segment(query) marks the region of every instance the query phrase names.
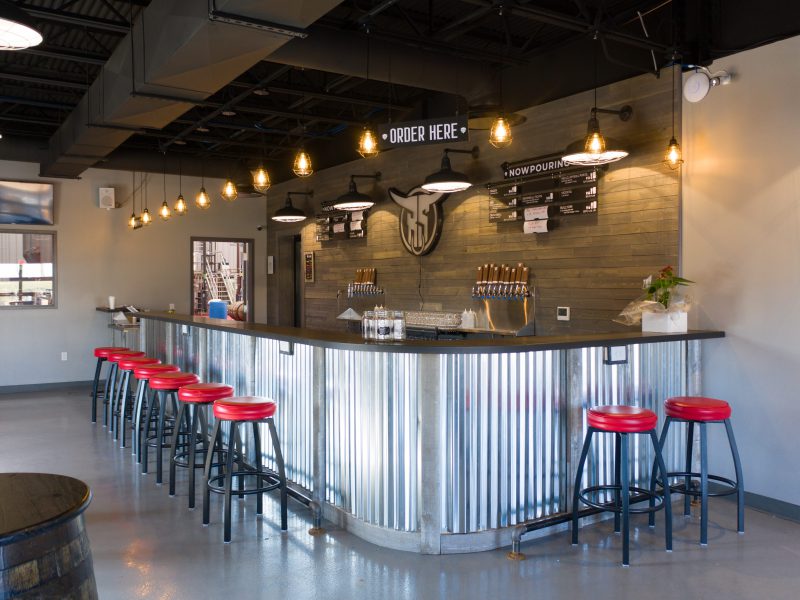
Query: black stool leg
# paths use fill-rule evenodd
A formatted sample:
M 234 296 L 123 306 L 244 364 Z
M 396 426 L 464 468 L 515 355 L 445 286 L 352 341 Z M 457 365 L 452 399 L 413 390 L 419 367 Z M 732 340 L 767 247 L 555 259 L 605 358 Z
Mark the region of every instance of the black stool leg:
M 653 442 L 656 446 L 658 452 L 661 456 L 663 461 L 663 452 L 672 418 L 667 416 L 663 426 L 659 440 Z M 654 509 L 655 505 L 655 493 L 657 478 L 658 458 L 657 454 L 653 464 L 651 475 L 650 487 L 651 497 L 649 503 L 649 508 Z M 655 527 L 655 511 L 651 510 L 649 514 L 648 523 L 649 527 Z M 664 485 L 668 487 L 669 483 L 666 470 L 661 469 L 661 474 Z M 671 516 L 671 507 L 670 509 L 670 518 Z
M 630 489 L 628 461 L 628 434 L 620 433 L 621 441 L 621 450 L 620 454 L 622 465 L 621 471 L 622 519 L 623 555 L 623 566 L 629 566 L 630 562 L 629 557 L 629 522 L 630 518 L 629 511 L 629 499 Z
M 272 440 L 275 453 L 275 457 L 281 482 L 281 531 L 287 531 L 288 527 L 288 490 L 286 477 L 284 460 L 279 440 L 273 418 L 269 417 L 267 420 L 270 433 Z
M 594 429 L 590 427 L 587 432 L 578 465 L 575 480 L 572 503 L 572 545 L 578 545 L 578 513 L 580 498 L 579 500 L 580 487 L 585 463 L 589 450 Z
M 724 422 L 734 464 L 737 486 L 737 531 L 744 534 L 744 490 L 742 468 L 737 446 L 730 421 L 730 419 L 725 419 Z
M 707 452 L 707 425 L 704 421 L 699 423 L 700 429 L 701 463 L 701 535 L 700 544 L 706 547 L 708 540 L 708 475 Z
M 104 395 L 104 409 L 103 420 L 104 426 L 109 426 L 109 417 L 108 413 L 111 408 L 110 404 L 114 395 L 116 386 L 117 363 L 111 363 L 109 374 L 107 381 L 106 393 Z M 108 379 L 110 379 L 110 385 L 108 380 Z
M 156 457 L 157 461 L 156 470 L 156 482 L 158 485 L 162 484 L 163 476 L 163 459 L 164 435 L 166 416 L 167 401 L 175 391 L 160 391 L 159 414 L 157 430 L 156 451 Z M 179 426 L 179 423 L 175 423 L 176 430 Z
M 253 422 L 254 454 L 254 466 L 257 472 L 261 472 L 261 444 L 259 426 L 259 422 Z M 259 493 L 257 496 L 257 514 L 259 515 L 263 514 L 263 494 Z M 258 477 L 258 484 L 259 488 L 262 484 L 262 478 Z
M 654 429 L 650 431 L 650 435 L 655 451 L 655 461 L 661 474 L 662 480 L 665 482 L 662 502 L 663 502 L 665 514 L 665 545 L 668 552 L 672 552 L 672 516 L 671 493 L 670 487 L 668 483 L 666 466 L 663 457 L 662 451 L 663 445 L 666 435 L 666 429 L 669 423 L 666 423 L 660 441 L 657 437 Z M 651 520 L 654 520 L 654 512 L 650 512 Z M 654 483 L 651 486 L 651 492 L 654 492 Z M 654 500 L 651 499 L 651 507 L 654 506 Z
M 101 373 L 103 363 L 106 359 L 98 356 L 93 383 L 91 413 L 91 422 L 96 424 L 97 407 L 97 403 L 99 380 Z
M 148 405 L 148 409 L 144 431 L 142 440 L 140 442 L 140 448 L 141 452 L 140 461 L 142 465 L 142 473 L 144 474 L 148 473 L 148 463 L 149 445 L 148 441 L 156 407 L 159 404 L 158 399 L 158 393 L 154 390 L 150 401 Z
M 175 423 L 171 439 L 169 458 L 169 496 L 175 496 L 175 488 L 176 468 L 175 457 L 177 453 L 178 445 L 178 440 L 181 429 L 180 425 L 187 409 L 186 403 L 181 402 L 176 416 Z M 190 440 L 192 440 L 191 432 L 189 432 Z
M 190 431 L 188 453 L 189 473 L 189 490 L 188 509 L 195 509 L 195 467 L 196 455 L 197 433 L 199 415 L 203 407 L 191 403 L 188 408 L 190 414 L 189 418 L 190 424 Z M 205 436 L 205 430 L 202 431 L 203 439 Z M 204 449 L 207 442 L 203 441 Z
M 236 435 L 237 435 L 239 421 L 229 421 L 228 452 L 226 458 L 226 462 L 224 482 L 224 513 L 223 517 L 224 525 L 224 536 L 223 541 L 228 544 L 231 540 L 231 502 L 233 479 L 234 448 Z
M 212 472 L 213 456 L 219 442 L 220 432 L 221 420 L 217 419 L 214 425 L 205 462 L 204 473 L 205 485 L 204 485 L 203 508 L 203 525 L 208 525 L 210 521 L 210 492 L 209 481 L 212 476 Z
M 621 435 L 617 433 L 615 435 L 615 464 L 614 468 L 615 472 L 615 477 L 614 482 L 615 486 L 621 486 L 620 475 L 621 477 L 621 458 L 620 454 L 621 446 Z M 620 513 L 615 511 L 614 514 L 614 533 L 620 533 Z M 620 504 L 620 489 L 614 490 L 614 496 L 615 508 L 619 508 Z
M 687 442 L 685 460 L 685 473 L 692 473 L 692 457 L 693 449 L 694 427 L 694 422 L 690 421 L 688 423 Z M 684 479 L 684 485 L 687 493 L 684 496 L 684 516 L 691 516 L 690 504 L 691 502 L 691 497 L 688 493 L 691 489 L 691 476 L 687 475 Z
M 112 413 L 112 420 L 113 424 L 112 428 L 114 432 L 114 441 L 119 440 L 120 432 L 120 428 L 124 429 L 124 421 L 125 407 L 127 403 L 129 392 L 129 385 L 130 371 L 125 370 L 120 373 L 120 380 L 118 397 L 116 403 L 115 409 Z M 124 433 L 121 447 L 124 447 Z
M 143 408 L 145 411 L 145 422 L 139 425 L 137 447 L 137 461 L 139 464 L 146 463 L 142 456 L 146 457 L 147 439 L 153 415 L 153 408 L 156 403 L 156 392 L 146 387 L 143 393 L 143 401 L 145 401 L 145 405 Z M 150 391 L 150 398 L 147 402 L 147 395 Z M 142 471 L 146 474 L 146 469 Z
M 139 456 L 139 443 L 141 420 L 141 412 L 143 408 L 143 400 L 146 387 L 146 380 L 139 379 L 137 383 L 137 387 L 135 393 L 132 417 L 132 432 L 131 436 L 132 446 L 132 454 Z

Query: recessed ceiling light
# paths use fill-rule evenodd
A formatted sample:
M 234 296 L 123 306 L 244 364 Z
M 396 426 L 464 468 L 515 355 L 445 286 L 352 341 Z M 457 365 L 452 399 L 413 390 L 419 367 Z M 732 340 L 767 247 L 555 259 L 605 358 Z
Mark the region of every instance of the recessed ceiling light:
M 207 127 L 199 126 L 201 127 L 197 127 L 196 130 L 197 132 L 206 133 L 210 131 Z
M 220 113 L 224 116 L 228 117 L 235 116 L 237 113 L 235 111 L 231 110 L 224 110 Z
M 258 96 L 265 96 L 269 95 L 270 91 L 263 89 L 255 89 L 253 93 Z
M 186 145 L 186 143 L 184 140 L 178 139 L 173 142 L 174 144 L 184 146 L 182 145 Z

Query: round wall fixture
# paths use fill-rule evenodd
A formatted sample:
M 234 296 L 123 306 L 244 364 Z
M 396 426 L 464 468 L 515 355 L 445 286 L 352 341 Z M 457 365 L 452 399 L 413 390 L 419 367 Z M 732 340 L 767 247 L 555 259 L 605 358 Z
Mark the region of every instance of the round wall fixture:
M 686 78 L 683 89 L 684 98 L 689 102 L 695 103 L 705 99 L 711 88 L 730 83 L 731 79 L 731 75 L 724 71 L 713 74 L 705 68 L 700 68 Z

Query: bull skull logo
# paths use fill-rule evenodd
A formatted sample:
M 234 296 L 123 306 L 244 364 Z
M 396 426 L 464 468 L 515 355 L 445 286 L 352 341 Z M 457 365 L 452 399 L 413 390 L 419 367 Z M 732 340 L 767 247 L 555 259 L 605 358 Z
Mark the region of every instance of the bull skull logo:
M 388 191 L 392 200 L 401 207 L 399 226 L 402 243 L 408 252 L 416 256 L 421 256 L 433 251 L 441 235 L 443 219 L 443 212 L 441 204 L 447 197 L 446 193 L 428 193 L 420 187 L 415 187 L 405 194 L 393 188 Z

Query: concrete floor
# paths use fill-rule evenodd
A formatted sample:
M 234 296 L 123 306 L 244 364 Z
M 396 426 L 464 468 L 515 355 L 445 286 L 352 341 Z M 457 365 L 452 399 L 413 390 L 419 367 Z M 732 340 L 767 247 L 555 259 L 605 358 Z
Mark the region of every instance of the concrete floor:
M 664 553 L 662 529 L 648 530 L 645 517 L 635 518 L 630 568 L 620 568 L 621 547 L 608 522 L 583 528 L 579 547 L 570 547 L 566 531 L 522 544 L 528 560 L 513 563 L 505 558 L 506 550 L 459 556 L 424 556 L 382 549 L 330 526 L 327 536 L 315 538 L 308 535 L 308 509 L 290 500 L 289 532 L 282 535 L 277 527 L 277 501 L 265 498 L 265 517 L 256 518 L 253 498 L 234 507 L 233 544 L 222 544 L 220 497 L 213 498 L 211 527 L 202 528 L 200 509 L 189 512 L 181 483 L 174 499 L 154 484 L 154 474 L 141 476 L 129 451 L 118 450 L 103 427 L 89 424 L 89 404 L 85 390 L 0 396 L 0 471 L 34 471 L 60 473 L 80 478 L 92 487 L 94 499 L 86 514 L 99 593 L 103 600 L 141 598 L 235 598 L 348 599 L 416 599 L 575 598 L 610 599 L 656 597 L 662 598 L 793 599 L 800 597 L 800 524 L 748 509 L 745 536 L 735 533 L 735 505 L 723 499 L 711 503 L 710 546 L 699 547 L 697 519 L 677 518 L 673 554 Z

